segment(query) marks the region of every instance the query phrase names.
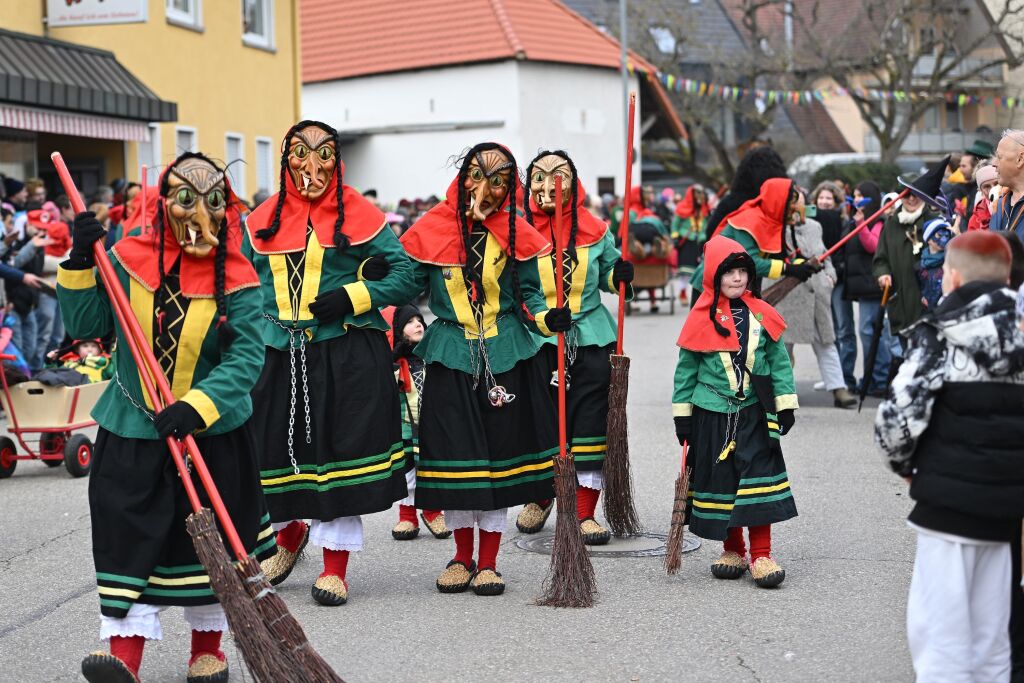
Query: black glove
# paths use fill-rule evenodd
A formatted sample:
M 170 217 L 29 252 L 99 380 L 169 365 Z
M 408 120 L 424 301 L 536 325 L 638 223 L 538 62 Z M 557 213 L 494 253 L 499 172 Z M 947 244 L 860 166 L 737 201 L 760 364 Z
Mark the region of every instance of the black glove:
M 549 330 L 555 333 L 568 331 L 571 327 L 572 323 L 572 315 L 568 305 L 563 307 L 549 309 L 545 315 L 544 321 Z
M 362 265 L 361 270 L 362 276 L 364 280 L 373 281 L 378 281 L 384 279 L 390 272 L 390 264 L 383 255 L 375 255 L 366 260 Z
M 823 267 L 819 264 L 807 261 L 799 263 L 789 263 L 784 266 L 783 275 L 795 277 L 803 283 Z
M 612 276 L 613 282 L 616 287 L 621 283 L 631 283 L 634 277 L 634 269 L 633 264 L 620 258 L 613 266 Z
M 780 434 L 785 435 L 791 431 L 795 423 L 795 414 L 793 409 L 785 409 L 787 410 L 782 410 L 777 413 L 777 417 L 780 428 Z
M 674 419 L 676 435 L 680 445 L 682 445 L 689 440 L 692 433 L 692 416 L 675 416 Z
M 310 312 L 323 323 L 330 323 L 341 319 L 354 310 L 350 297 L 344 288 L 339 288 L 332 291 L 318 295 L 314 301 L 309 306 Z
M 180 439 L 207 425 L 197 411 L 189 403 L 182 401 L 176 401 L 165 408 L 154 417 L 154 424 L 162 440 L 172 435 Z
M 105 238 L 106 232 L 101 223 L 97 220 L 94 212 L 88 211 L 76 215 L 73 222 L 72 241 L 72 247 L 68 258 L 70 269 L 82 269 L 94 267 L 93 243 Z

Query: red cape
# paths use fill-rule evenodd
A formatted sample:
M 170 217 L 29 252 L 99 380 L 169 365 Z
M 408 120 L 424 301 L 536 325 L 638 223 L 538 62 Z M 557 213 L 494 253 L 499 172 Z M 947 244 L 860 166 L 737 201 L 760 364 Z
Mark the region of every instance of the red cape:
M 584 247 L 593 245 L 601 240 L 609 228 L 608 224 L 594 216 L 591 212 L 583 207 L 585 192 L 582 182 L 578 181 L 578 196 L 576 205 L 578 226 L 576 238 L 576 246 Z M 534 227 L 545 237 L 554 235 L 554 217 L 547 214 L 536 204 L 531 194 L 529 201 L 532 214 Z M 563 227 L 562 244 L 568 244 L 568 238 L 571 227 L 571 206 L 567 205 L 562 209 Z
M 466 258 L 461 231 L 457 218 L 458 202 L 458 177 L 450 185 L 447 191 L 445 201 L 435 206 L 412 225 L 399 239 L 409 255 L 417 261 L 434 265 L 460 267 L 465 265 Z M 516 260 L 525 261 L 550 252 L 551 246 L 548 240 L 523 218 L 516 215 Z M 483 222 L 488 231 L 495 237 L 505 252 L 508 253 L 509 201 L 507 196 L 505 202 Z
M 146 201 L 145 214 L 138 210 L 142 200 L 142 192 L 137 192 L 134 198 L 130 201 L 135 210 L 131 217 L 126 219 L 122 226 L 122 234 L 125 235 L 132 230 L 143 225 L 154 225 L 159 197 L 159 185 L 146 187 Z M 146 223 L 142 221 L 143 215 L 146 215 Z
M 783 226 L 785 218 L 784 213 L 794 181 L 787 178 L 774 178 L 763 182 L 758 196 L 746 202 L 739 208 L 725 217 L 714 232 L 715 236 L 727 225 L 731 225 L 736 229 L 748 232 L 754 239 L 761 251 L 767 253 L 777 253 L 783 251 L 782 236 Z
M 690 186 L 687 190 L 683 199 L 675 206 L 675 213 L 679 218 L 684 219 L 692 218 L 695 214 L 694 201 L 694 186 Z M 701 207 L 700 214 L 701 218 L 706 218 L 710 213 L 710 209 L 706 201 Z
M 637 185 L 631 188 L 630 197 L 630 211 L 635 213 L 638 218 L 643 218 L 655 215 L 654 212 L 643 204 L 642 194 L 642 190 L 641 186 Z
M 720 295 L 715 301 L 715 274 L 724 260 L 733 254 L 745 253 L 743 247 L 734 240 L 719 235 L 714 237 L 706 243 L 704 250 L 704 260 L 703 291 L 685 321 L 677 342 L 679 347 L 696 352 L 736 352 L 741 349 L 727 299 Z M 777 341 L 786 327 L 784 319 L 773 307 L 748 290 L 740 297 L 772 339 Z M 730 333 L 727 337 L 720 336 L 709 315 L 713 306 L 720 324 Z
M 339 158 L 335 173 L 321 198 L 311 202 L 302 198 L 292 180 L 290 172 L 285 174 L 286 194 L 281 214 L 280 228 L 274 236 L 267 240 L 256 237 L 256 232 L 272 225 L 279 193 L 275 193 L 253 210 L 246 219 L 246 226 L 254 251 L 262 254 L 287 253 L 306 250 L 306 226 L 311 221 L 318 240 L 323 249 L 334 248 L 334 228 L 338 212 L 337 195 L 336 191 L 339 173 L 344 174 L 344 165 Z M 374 238 L 386 224 L 385 215 L 374 205 L 351 186 L 343 185 L 344 221 L 342 231 L 350 240 L 352 245 L 362 244 Z

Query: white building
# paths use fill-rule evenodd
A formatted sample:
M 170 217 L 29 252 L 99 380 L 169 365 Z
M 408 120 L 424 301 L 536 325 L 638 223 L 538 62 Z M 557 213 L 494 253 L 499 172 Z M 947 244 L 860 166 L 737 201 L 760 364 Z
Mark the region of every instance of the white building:
M 522 168 L 542 149 L 564 149 L 573 157 L 588 192 L 623 192 L 625 178 L 625 110 L 618 43 L 555 0 L 463 0 L 455 17 L 450 6 L 435 0 L 405 0 L 389 3 L 386 18 L 376 12 L 380 5 L 369 0 L 347 0 L 342 13 L 330 2 L 302 2 L 303 116 L 327 122 L 342 132 L 347 183 L 364 190 L 374 188 L 384 202 L 443 194 L 456 173 L 456 158 L 472 144 L 495 140 L 510 147 Z M 635 134 L 684 137 L 682 125 L 671 108 L 659 106 L 668 100 L 658 83 L 632 75 L 630 89 L 639 91 Z M 639 182 L 640 158 L 635 159 L 634 182 Z

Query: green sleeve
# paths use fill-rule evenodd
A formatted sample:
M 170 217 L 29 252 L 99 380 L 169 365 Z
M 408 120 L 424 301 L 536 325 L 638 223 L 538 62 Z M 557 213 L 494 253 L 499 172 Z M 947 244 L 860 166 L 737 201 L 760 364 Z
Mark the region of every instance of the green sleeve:
M 194 384 L 181 399 L 194 407 L 209 428 L 224 414 L 228 413 L 238 401 L 246 399 L 257 380 L 264 362 L 265 351 L 259 322 L 262 318 L 260 288 L 250 287 L 227 296 L 227 317 L 234 331 L 234 338 L 226 351 L 222 351 L 219 361 L 205 378 Z M 211 327 L 211 334 L 217 334 Z
M 57 277 L 57 297 L 67 333 L 75 339 L 107 337 L 114 329 L 113 313 L 107 294 L 98 281 L 95 269 L 72 270 L 59 267 Z
M 374 281 L 360 280 L 343 286 L 351 298 L 355 315 L 359 315 L 372 309 L 392 305 L 403 305 L 414 299 L 421 290 L 417 289 L 412 263 L 395 235 L 389 228 L 385 227 L 369 242 L 361 245 L 363 254 L 368 258 L 379 255 L 384 256 L 390 265 L 390 272 L 383 279 Z
M 529 312 L 534 318 L 534 323 L 538 332 L 546 337 L 555 334 L 546 326 L 545 317 L 548 311 L 547 301 L 542 288 L 540 281 L 537 259 L 542 257 L 535 257 L 517 264 L 520 286 L 524 304 Z
M 891 275 L 892 271 L 892 267 L 888 253 L 887 238 L 887 231 L 899 228 L 890 228 L 892 219 L 888 219 L 883 226 L 878 239 L 876 251 L 873 257 L 872 264 L 872 272 L 876 279 L 883 275 Z M 859 236 L 854 238 L 859 240 Z
M 430 273 L 430 269 L 432 266 L 410 259 L 411 276 L 415 284 L 416 293 L 427 291 L 429 287 Z
M 781 335 L 778 341 L 773 340 L 765 333 L 766 342 L 765 347 L 765 355 L 768 365 L 775 397 L 775 411 L 799 408 L 796 394 L 792 368 L 787 350 Z
M 681 348 L 680 350 L 675 373 L 673 399 L 673 416 L 692 416 L 692 397 L 697 385 L 697 377 L 701 354 Z
M 757 276 L 762 277 L 776 278 L 781 276 L 783 272 L 783 260 L 766 258 L 761 251 L 753 237 L 746 231 L 733 229 L 731 225 L 727 227 L 722 233 L 738 242 L 751 257 L 755 264 Z
M 671 225 L 670 235 L 674 242 L 684 236 L 682 235 L 689 230 L 689 226 L 685 224 L 687 219 L 683 219 L 678 216 L 673 216 Z
M 611 229 L 605 233 L 602 239 L 601 252 L 598 260 L 599 274 L 599 285 L 602 290 L 618 295 L 618 289 L 612 281 L 613 267 L 621 257 L 621 253 L 612 235 Z M 632 284 L 626 286 L 626 301 L 632 301 L 634 297 Z

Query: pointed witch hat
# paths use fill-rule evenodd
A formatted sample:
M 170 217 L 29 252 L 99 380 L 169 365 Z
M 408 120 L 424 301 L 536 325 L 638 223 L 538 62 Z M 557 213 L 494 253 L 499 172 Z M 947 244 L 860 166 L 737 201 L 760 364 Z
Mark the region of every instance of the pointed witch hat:
M 898 182 L 913 194 L 918 197 L 928 205 L 938 210 L 943 217 L 952 222 L 952 203 L 942 190 L 942 183 L 944 179 L 944 171 L 948 167 L 951 157 L 947 156 L 915 180 L 911 181 L 899 177 Z

